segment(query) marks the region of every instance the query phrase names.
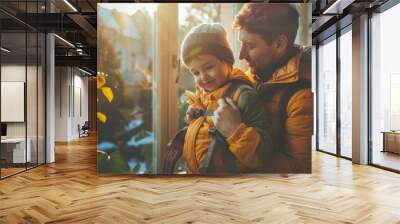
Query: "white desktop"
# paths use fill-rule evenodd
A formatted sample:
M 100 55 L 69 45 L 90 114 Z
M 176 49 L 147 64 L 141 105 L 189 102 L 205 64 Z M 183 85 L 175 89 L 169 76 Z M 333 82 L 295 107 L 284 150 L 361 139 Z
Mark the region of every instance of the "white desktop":
M 1 140 L 2 148 L 3 146 L 8 147 L 12 147 L 11 150 L 13 151 L 12 156 L 12 163 L 20 163 L 31 162 L 31 139 L 28 138 L 27 141 L 28 143 L 25 152 L 25 138 L 7 138 Z
M 32 142 L 30 138 L 20 137 L 13 137 L 7 136 L 7 124 L 25 122 L 24 112 L 25 104 L 25 93 L 26 87 L 25 82 L 13 82 L 1 81 L 1 117 L 1 142 L 2 158 L 0 159 L 5 159 L 9 163 L 23 163 L 31 161 L 31 148 Z
M 32 143 L 30 138 L 24 139 L 26 138 L 21 138 L 7 137 L 7 124 L 3 123 L 1 125 L 1 149 L 3 153 L 1 154 L 6 154 L 6 152 L 10 152 L 10 156 L 12 153 L 12 162 L 10 157 L 8 162 L 16 163 L 20 163 L 31 162 L 31 145 Z M 27 142 L 28 144 L 25 143 Z

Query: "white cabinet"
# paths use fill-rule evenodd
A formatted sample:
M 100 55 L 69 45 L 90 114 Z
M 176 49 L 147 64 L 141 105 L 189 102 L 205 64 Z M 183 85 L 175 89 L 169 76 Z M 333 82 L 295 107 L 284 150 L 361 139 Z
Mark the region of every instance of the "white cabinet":
M 1 140 L 2 148 L 4 147 L 7 148 L 3 151 L 12 151 L 12 163 L 20 163 L 31 162 L 32 160 L 31 156 L 32 158 L 31 150 L 32 142 L 30 138 L 29 137 L 25 143 L 25 138 L 9 138 Z M 27 141 L 27 147 L 25 152 L 25 145 Z

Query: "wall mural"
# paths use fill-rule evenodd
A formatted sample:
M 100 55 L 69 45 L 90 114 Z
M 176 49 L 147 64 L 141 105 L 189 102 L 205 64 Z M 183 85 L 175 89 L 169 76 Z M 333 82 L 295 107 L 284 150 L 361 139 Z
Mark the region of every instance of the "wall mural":
M 311 90 L 311 4 L 221 3 L 98 3 L 98 46 L 97 103 L 98 143 L 97 147 L 98 173 L 103 174 L 163 174 L 220 175 L 246 173 L 311 173 L 311 137 L 313 133 L 313 94 Z

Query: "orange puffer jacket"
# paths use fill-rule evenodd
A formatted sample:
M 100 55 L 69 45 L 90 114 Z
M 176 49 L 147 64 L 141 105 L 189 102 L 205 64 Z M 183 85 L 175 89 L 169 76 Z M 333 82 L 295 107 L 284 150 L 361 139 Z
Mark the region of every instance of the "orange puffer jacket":
M 311 140 L 313 132 L 313 94 L 310 88 L 304 88 L 294 93 L 287 103 L 286 111 L 287 117 L 281 125 L 281 109 L 280 103 L 284 94 L 284 86 L 303 81 L 311 82 L 311 56 L 310 52 L 300 48 L 297 54 L 291 58 L 285 65 L 277 69 L 269 80 L 259 84 L 257 88 L 260 95 L 264 96 L 266 94 L 270 96 L 268 98 L 262 97 L 268 114 L 267 121 L 269 124 L 266 131 L 268 136 L 266 138 L 269 143 L 276 141 L 278 138 L 282 138 L 284 145 L 276 145 L 268 148 L 268 152 L 265 172 L 272 173 L 311 173 Z M 252 74 L 247 75 L 254 77 Z
M 230 136 L 226 140 L 230 150 L 235 157 L 236 172 L 243 172 L 249 169 L 256 169 L 262 167 L 262 163 L 260 159 L 260 150 L 263 146 L 263 140 L 265 125 L 264 119 L 266 118 L 265 110 L 254 107 L 261 104 L 261 102 L 255 90 L 248 87 L 245 91 L 236 91 L 232 97 L 241 112 L 243 122 L 237 130 Z M 211 116 L 203 116 L 190 121 L 186 135 L 183 151 L 183 156 L 187 165 L 188 173 L 198 174 L 200 166 L 205 162 L 207 155 L 208 147 L 212 140 L 212 136 L 207 131 L 214 126 Z M 195 93 L 187 91 L 188 103 L 198 109 L 205 109 L 213 111 L 218 108 L 218 99 L 223 98 L 232 80 L 242 80 L 254 87 L 255 80 L 245 75 L 240 69 L 233 69 L 231 73 L 228 77 L 228 82 L 218 89 L 212 92 L 205 92 L 198 87 Z M 222 155 L 215 155 L 212 162 L 213 169 L 212 173 L 219 174 L 225 173 Z

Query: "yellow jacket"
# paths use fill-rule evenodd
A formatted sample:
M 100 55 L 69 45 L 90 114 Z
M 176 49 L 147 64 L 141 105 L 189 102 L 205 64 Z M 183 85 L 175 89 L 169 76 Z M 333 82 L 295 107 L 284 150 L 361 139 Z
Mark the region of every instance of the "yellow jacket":
M 236 159 L 235 161 L 237 172 L 243 172 L 247 170 L 261 168 L 263 164 L 260 159 L 260 154 L 259 150 L 263 147 L 263 131 L 265 128 L 265 124 L 264 120 L 266 116 L 264 109 L 255 109 L 255 105 L 260 105 L 260 101 L 256 92 L 254 89 L 246 89 L 244 92 L 236 91 L 233 96 L 233 100 L 237 104 L 241 114 L 243 123 L 240 126 L 233 134 L 226 139 L 230 149 Z M 211 142 L 212 138 L 207 130 L 215 126 L 210 116 L 203 116 L 190 121 L 185 138 L 183 153 L 184 158 L 186 161 L 189 174 L 190 173 L 198 174 L 200 166 L 204 163 L 207 156 L 208 147 Z M 195 93 L 187 91 L 188 103 L 196 108 L 214 111 L 218 108 L 217 100 L 224 96 L 225 92 L 231 83 L 230 81 L 238 79 L 246 82 L 252 86 L 255 86 L 255 80 L 249 76 L 246 76 L 240 69 L 233 69 L 232 73 L 228 76 L 228 82 L 218 89 L 212 92 L 205 92 L 198 88 Z M 212 163 L 213 168 L 212 173 L 221 174 L 226 172 L 223 162 L 222 154 L 216 154 Z
M 302 89 L 294 93 L 288 102 L 286 110 L 287 117 L 283 126 L 279 123 L 281 114 L 280 108 L 280 104 L 284 91 L 283 85 L 292 84 L 297 82 L 306 80 L 311 82 L 311 54 L 299 48 L 298 53 L 294 56 L 283 66 L 277 69 L 269 80 L 259 84 L 257 89 L 263 100 L 268 115 L 267 119 L 268 125 L 267 130 L 266 141 L 272 143 L 279 138 L 283 138 L 284 145 L 266 146 L 268 151 L 265 172 L 282 173 L 311 173 L 311 137 L 313 133 L 313 94 L 310 88 Z M 285 129 L 279 132 L 281 126 Z M 254 77 L 251 73 L 247 75 Z

